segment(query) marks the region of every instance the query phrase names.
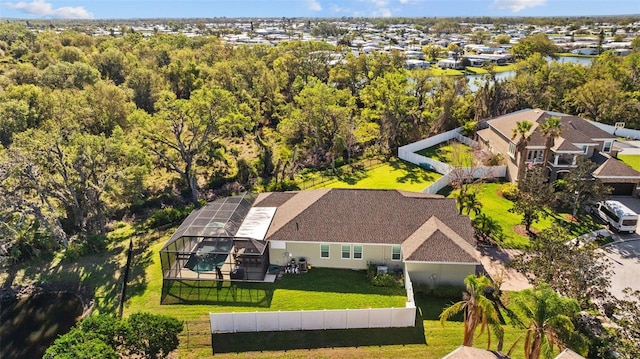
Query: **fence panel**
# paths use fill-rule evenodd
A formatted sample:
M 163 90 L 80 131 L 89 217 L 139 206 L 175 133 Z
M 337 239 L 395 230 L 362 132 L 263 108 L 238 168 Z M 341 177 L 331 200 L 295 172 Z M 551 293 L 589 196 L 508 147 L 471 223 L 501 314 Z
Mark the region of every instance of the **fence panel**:
M 407 306 L 403 308 L 378 308 L 342 310 L 297 311 L 275 312 L 227 313 L 210 313 L 211 329 L 212 333 L 220 333 L 268 331 L 284 331 L 307 330 L 366 328 L 405 327 L 415 326 L 415 316 L 416 312 L 415 303 L 407 301 Z M 412 292 L 409 297 L 413 298 Z

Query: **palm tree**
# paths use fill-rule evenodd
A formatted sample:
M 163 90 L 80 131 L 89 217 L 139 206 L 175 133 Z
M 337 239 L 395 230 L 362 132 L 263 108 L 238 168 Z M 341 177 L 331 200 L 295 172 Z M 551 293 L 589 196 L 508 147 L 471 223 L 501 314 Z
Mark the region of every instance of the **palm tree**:
M 483 275 L 478 277 L 474 275 L 470 275 L 465 278 L 466 291 L 463 295 L 463 300 L 453 304 L 444 309 L 440 316 L 440 322 L 442 326 L 450 318 L 463 311 L 464 331 L 463 346 L 473 346 L 474 333 L 479 325 L 481 329 L 479 336 L 486 330 L 488 335 L 488 340 L 487 349 L 491 344 L 491 330 L 492 328 L 498 339 L 498 351 L 502 349 L 504 331 L 500 325 L 498 312 L 492 301 L 485 296 L 485 290 L 494 286 L 489 278 Z
M 512 300 L 513 309 L 523 317 L 523 323 L 529 323 L 526 330 L 524 347 L 526 359 L 539 359 L 541 354 L 550 359 L 553 355 L 553 349 L 555 345 L 561 349 L 565 347 L 563 339 L 573 334 L 574 328 L 571 318 L 577 314 L 580 309 L 578 303 L 573 299 L 563 297 L 558 294 L 545 283 L 537 288 L 520 291 Z M 507 355 L 511 355 L 514 345 Z
M 521 179 L 525 169 L 525 153 L 527 145 L 531 135 L 529 132 L 533 126 L 533 123 L 527 120 L 523 121 L 516 122 L 516 127 L 512 131 L 512 140 L 519 136 L 520 136 L 516 145 L 516 151 L 518 158 L 518 173 L 517 177 L 519 181 Z
M 548 162 L 551 148 L 554 146 L 555 138 L 561 136 L 562 131 L 561 122 L 561 118 L 553 116 L 548 118 L 545 122 L 540 125 L 540 129 L 542 133 L 546 138 L 545 144 L 545 148 L 543 164 L 546 168 Z
M 477 192 L 467 192 L 467 194 L 464 199 L 464 206 L 467 210 L 466 213 L 468 217 L 472 211 L 477 215 L 481 212 L 482 204 L 477 197 Z

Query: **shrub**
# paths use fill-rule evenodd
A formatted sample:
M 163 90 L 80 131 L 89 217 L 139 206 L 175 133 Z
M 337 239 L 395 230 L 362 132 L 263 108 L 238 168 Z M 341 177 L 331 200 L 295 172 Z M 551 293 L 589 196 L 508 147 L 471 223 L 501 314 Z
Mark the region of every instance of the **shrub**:
M 371 284 L 375 286 L 382 287 L 398 287 L 402 286 L 402 281 L 397 279 L 395 275 L 388 273 L 377 273 L 377 264 L 369 263 L 367 269 L 367 277 Z
M 491 166 L 498 166 L 502 164 L 503 164 L 504 160 L 503 155 L 500 153 L 496 153 L 489 157 L 486 161 L 486 165 Z
M 506 183 L 502 185 L 501 185 L 499 189 L 500 194 L 506 199 L 513 201 L 517 200 L 518 192 L 518 188 L 516 183 Z
M 414 286 L 414 292 L 417 293 L 423 294 L 423 295 L 435 298 L 450 299 L 456 301 L 460 300 L 465 289 L 463 286 L 456 285 L 444 284 L 438 285 L 433 288 L 426 284 L 419 284 Z
M 194 207 L 193 205 L 190 205 L 182 207 L 169 207 L 158 210 L 153 213 L 145 222 L 145 227 L 152 229 L 157 228 L 161 226 L 170 224 L 184 219 L 193 211 Z

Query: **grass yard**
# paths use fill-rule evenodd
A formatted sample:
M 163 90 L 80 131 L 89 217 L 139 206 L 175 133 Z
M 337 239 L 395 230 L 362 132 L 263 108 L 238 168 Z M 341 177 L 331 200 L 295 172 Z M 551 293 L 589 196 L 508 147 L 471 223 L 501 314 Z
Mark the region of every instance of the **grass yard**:
M 215 286 L 210 287 L 210 294 L 206 297 L 207 303 L 203 304 L 204 297 L 189 304 L 181 304 L 161 305 L 162 277 L 158 252 L 168 237 L 164 237 L 149 247 L 148 251 L 154 254 L 150 263 L 145 270 L 145 289 L 136 291 L 125 304 L 125 315 L 141 311 L 157 314 L 167 314 L 183 320 L 206 319 L 209 312 L 236 312 L 249 311 L 342 309 L 347 308 L 352 309 L 374 307 L 404 307 L 406 300 L 405 288 L 383 288 L 370 285 L 364 271 L 356 271 L 321 268 L 312 268 L 307 274 L 285 275 L 282 280 L 271 283 L 242 283 L 231 286 L 227 283 L 219 289 Z
M 426 148 L 416 152 L 417 154 L 445 163 L 451 163 L 451 155 L 454 150 L 454 144 L 461 146 L 461 158 L 471 158 L 468 156 L 473 156 L 473 152 L 469 146 L 462 144 L 455 140 L 446 142 L 442 142 L 434 146 Z
M 313 331 L 216 334 L 213 339 L 216 350 L 215 358 L 276 358 L 287 357 L 296 358 L 300 357 L 315 358 L 356 358 L 365 357 L 388 358 L 414 358 L 439 359 L 458 347 L 462 343 L 463 324 L 460 317 L 453 319 L 441 326 L 438 317 L 443 308 L 450 304 L 450 300 L 430 298 L 417 294 L 416 299 L 417 311 L 416 326 L 411 328 L 395 328 Z M 512 326 L 509 322 L 503 326 L 505 331 L 504 348 L 505 353 L 525 330 Z M 211 356 L 211 349 L 207 347 L 191 348 L 181 347 L 179 351 L 180 357 L 192 359 Z M 523 350 L 524 340 L 520 340 L 514 348 L 512 359 L 524 359 Z M 486 348 L 488 337 L 484 334 L 474 340 L 475 347 Z M 492 336 L 491 349 L 495 350 L 497 342 L 495 336 Z M 209 335 L 202 335 L 203 342 L 211 339 Z
M 355 188 L 378 189 L 396 189 L 416 192 L 420 192 L 441 177 L 439 173 L 426 170 L 420 167 L 398 159 L 391 159 L 387 162 L 367 169 L 356 169 L 349 173 L 345 172 L 341 175 L 330 181 L 324 182 L 312 188 Z
M 640 155 L 630 154 L 626 155 L 624 154 L 619 154 L 618 153 L 617 158 L 634 169 L 638 171 L 640 171 Z
M 497 194 L 502 183 L 484 183 L 474 186 L 477 191 L 479 200 L 482 204 L 482 212 L 499 223 L 503 231 L 504 239 L 501 245 L 506 248 L 525 248 L 529 243 L 529 238 L 515 231 L 514 227 L 520 224 L 522 217 L 521 215 L 509 212 L 514 203 Z M 594 221 L 592 217 L 588 215 L 579 215 L 579 222 L 573 222 L 568 220 L 570 213 L 557 213 L 541 219 L 532 225 L 533 230 L 538 231 L 551 227 L 552 224 L 557 222 L 569 230 L 572 235 L 577 236 L 601 228 L 601 225 Z M 452 192 L 447 195 L 452 198 L 456 193 Z M 472 212 L 471 216 L 473 219 L 474 215 Z

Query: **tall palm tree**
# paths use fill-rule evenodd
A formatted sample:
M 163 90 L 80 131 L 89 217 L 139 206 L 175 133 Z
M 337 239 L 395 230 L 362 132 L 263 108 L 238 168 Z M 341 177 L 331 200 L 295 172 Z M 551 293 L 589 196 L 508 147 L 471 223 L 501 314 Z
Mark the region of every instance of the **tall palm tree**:
M 559 137 L 562 133 L 562 126 L 560 117 L 553 116 L 548 118 L 545 122 L 540 125 L 540 129 L 542 133 L 546 139 L 545 144 L 545 148 L 543 164 L 546 168 L 548 162 L 551 148 L 554 146 L 555 138 Z
M 498 351 L 502 349 L 504 331 L 501 327 L 497 310 L 492 301 L 485 296 L 485 290 L 494 286 L 489 278 L 483 275 L 481 276 L 470 275 L 465 278 L 466 290 L 463 296 L 463 300 L 453 304 L 444 309 L 440 316 L 440 321 L 442 326 L 450 318 L 461 312 L 463 313 L 464 331 L 463 346 L 473 346 L 473 341 L 475 332 L 478 326 L 480 326 L 480 336 L 486 329 L 488 336 L 488 340 L 487 349 L 491 344 L 491 330 L 493 330 L 498 339 Z
M 526 148 L 531 135 L 530 131 L 533 126 L 533 123 L 527 120 L 523 121 L 516 122 L 516 127 L 512 131 L 512 140 L 519 136 L 520 136 L 516 145 L 516 153 L 518 157 L 517 166 L 518 164 L 518 173 L 517 177 L 519 181 L 524 173 L 525 167 Z
M 565 348 L 564 338 L 571 336 L 574 328 L 571 318 L 577 314 L 580 309 L 578 303 L 573 299 L 563 297 L 558 294 L 545 283 L 538 287 L 521 291 L 512 300 L 510 307 L 523 317 L 523 321 L 527 327 L 524 347 L 526 359 L 539 359 L 541 354 L 546 358 L 552 358 L 554 346 Z M 510 355 L 515 345 L 514 345 L 507 355 Z

